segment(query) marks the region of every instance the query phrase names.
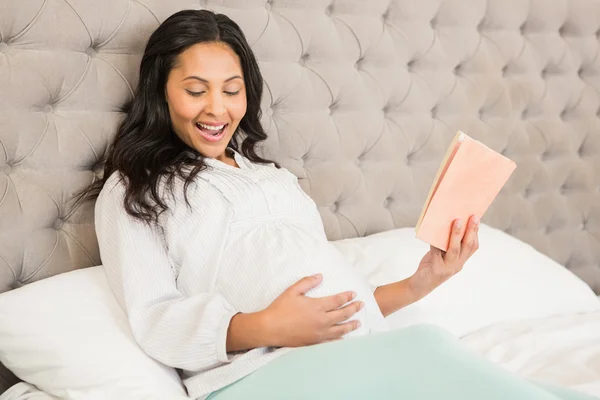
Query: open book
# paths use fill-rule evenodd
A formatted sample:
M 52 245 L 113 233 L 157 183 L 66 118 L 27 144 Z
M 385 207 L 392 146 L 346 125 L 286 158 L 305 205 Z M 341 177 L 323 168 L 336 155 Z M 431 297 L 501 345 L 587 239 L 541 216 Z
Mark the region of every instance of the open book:
M 452 225 L 454 220 L 460 218 L 465 227 L 471 215 L 482 217 L 507 181 L 516 167 L 515 162 L 509 159 L 459 131 L 454 138 L 449 147 L 437 173 L 423 208 L 416 227 L 416 238 L 447 252 Z

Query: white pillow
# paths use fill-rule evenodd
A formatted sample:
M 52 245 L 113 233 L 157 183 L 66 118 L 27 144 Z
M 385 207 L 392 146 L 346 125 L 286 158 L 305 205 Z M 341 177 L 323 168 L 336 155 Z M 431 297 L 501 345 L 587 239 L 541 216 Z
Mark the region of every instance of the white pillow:
M 32 385 L 24 382 L 20 382 L 10 388 L 0 396 L 0 400 L 57 400 L 57 398 L 39 390 Z
M 589 286 L 567 269 L 520 240 L 492 227 L 482 224 L 479 232 L 480 248 L 466 264 L 462 271 L 421 300 L 389 316 L 388 320 L 394 328 L 420 323 L 434 323 L 449 330 L 459 337 L 497 322 L 527 318 L 538 318 L 566 313 L 595 311 L 600 309 L 600 303 Z M 375 286 L 407 278 L 414 273 L 421 259 L 429 249 L 429 245 L 415 238 L 414 228 L 402 228 L 364 237 L 332 242 L 368 279 Z
M 129 328 L 127 317 L 116 301 L 107 283 L 101 267 L 92 267 L 55 276 L 0 295 L 0 361 L 21 379 L 56 397 L 67 399 L 188 399 L 177 372 L 160 364 L 147 356 L 135 342 Z

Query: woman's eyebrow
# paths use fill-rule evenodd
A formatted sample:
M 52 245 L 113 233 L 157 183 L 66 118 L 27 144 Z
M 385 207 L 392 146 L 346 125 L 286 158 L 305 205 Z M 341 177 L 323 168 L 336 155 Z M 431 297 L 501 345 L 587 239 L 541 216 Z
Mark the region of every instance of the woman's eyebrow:
M 188 80 L 191 79 L 197 80 L 204 83 L 210 83 L 206 79 L 196 76 L 192 75 L 194 76 L 189 76 L 183 79 L 182 81 Z M 225 80 L 224 82 L 228 82 L 235 79 L 243 79 L 242 77 L 238 75 L 235 75 Z

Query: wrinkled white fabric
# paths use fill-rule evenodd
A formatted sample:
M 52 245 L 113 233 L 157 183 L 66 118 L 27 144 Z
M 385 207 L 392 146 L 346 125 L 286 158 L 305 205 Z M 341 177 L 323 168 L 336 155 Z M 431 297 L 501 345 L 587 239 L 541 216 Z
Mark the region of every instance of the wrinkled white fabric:
M 522 376 L 548 383 L 567 387 L 600 397 L 600 312 L 574 313 L 538 319 L 529 319 L 495 324 L 460 339 L 480 354 L 494 362 Z

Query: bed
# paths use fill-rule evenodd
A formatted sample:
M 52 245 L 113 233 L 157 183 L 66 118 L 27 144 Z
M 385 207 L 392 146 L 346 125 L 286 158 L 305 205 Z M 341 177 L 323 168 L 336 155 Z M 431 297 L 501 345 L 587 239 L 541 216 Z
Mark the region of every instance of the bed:
M 479 354 L 523 376 L 600 395 L 600 195 L 600 3 L 592 0 L 524 1 L 508 0 L 309 0 L 111 0 L 100 2 L 85 0 L 1 0 L 0 5 L 0 364 L 0 400 L 64 398 L 77 399 L 130 398 L 187 398 L 175 372 L 148 359 L 133 342 L 125 318 L 105 284 L 94 229 L 92 201 L 74 208 L 73 194 L 101 176 L 103 155 L 137 83 L 137 69 L 147 37 L 168 15 L 185 8 L 207 8 L 228 14 L 242 26 L 259 60 L 265 80 L 262 123 L 270 136 L 261 152 L 295 174 L 305 192 L 317 203 L 329 240 L 375 285 L 409 276 L 428 247 L 414 238 L 414 227 L 442 156 L 457 130 L 463 131 L 517 162 L 516 171 L 483 218 L 479 250 L 460 273 L 424 299 L 388 317 L 394 328 L 426 322 L 445 327 Z

